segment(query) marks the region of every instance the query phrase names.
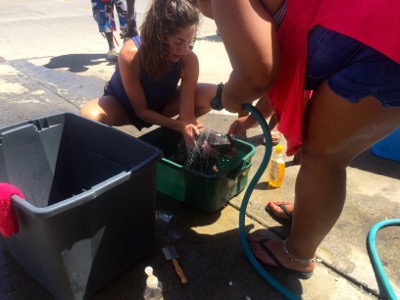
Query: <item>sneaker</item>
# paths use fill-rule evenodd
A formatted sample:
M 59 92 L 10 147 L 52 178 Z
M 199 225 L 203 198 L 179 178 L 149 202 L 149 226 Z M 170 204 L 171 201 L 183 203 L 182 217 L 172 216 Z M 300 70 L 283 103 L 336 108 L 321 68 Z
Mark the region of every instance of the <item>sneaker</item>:
M 118 53 L 116 49 L 114 48 L 110 50 L 107 54 L 107 60 L 111 62 L 117 62 L 118 58 Z

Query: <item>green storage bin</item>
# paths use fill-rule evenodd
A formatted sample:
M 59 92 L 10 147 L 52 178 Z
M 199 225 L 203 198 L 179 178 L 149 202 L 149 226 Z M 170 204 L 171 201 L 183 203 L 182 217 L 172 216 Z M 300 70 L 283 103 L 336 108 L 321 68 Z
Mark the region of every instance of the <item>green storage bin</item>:
M 187 168 L 168 159 L 183 136 L 179 132 L 166 128 L 160 127 L 140 137 L 140 139 L 162 150 L 163 152 L 163 158 L 157 164 L 157 190 L 179 201 L 192 207 L 208 213 L 212 213 L 224 207 L 229 200 L 241 192 L 247 184 L 248 174 L 252 164 L 251 160 L 255 153 L 255 146 L 241 140 L 237 140 L 237 153 L 235 157 L 222 163 L 223 167 L 218 174 L 212 175 L 206 175 Z

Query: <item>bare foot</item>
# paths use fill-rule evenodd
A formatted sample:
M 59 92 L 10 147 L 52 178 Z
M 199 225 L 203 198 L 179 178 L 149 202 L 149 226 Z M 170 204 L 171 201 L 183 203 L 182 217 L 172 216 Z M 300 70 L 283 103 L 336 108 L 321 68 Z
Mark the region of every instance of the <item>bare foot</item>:
M 275 201 L 277 202 L 270 202 L 267 204 L 267 208 L 277 217 L 282 219 L 291 220 L 292 220 L 292 217 L 294 209 L 294 204 L 289 202 L 279 201 Z
M 300 278 L 305 279 L 309 279 L 312 275 L 315 268 L 316 262 L 306 263 L 300 263 L 296 261 L 292 261 L 288 254 L 284 251 L 283 246 L 283 240 L 270 240 L 260 237 L 252 235 L 249 235 L 248 238 L 250 248 L 254 255 L 258 260 L 266 265 L 283 269 L 285 269 L 293 273 Z

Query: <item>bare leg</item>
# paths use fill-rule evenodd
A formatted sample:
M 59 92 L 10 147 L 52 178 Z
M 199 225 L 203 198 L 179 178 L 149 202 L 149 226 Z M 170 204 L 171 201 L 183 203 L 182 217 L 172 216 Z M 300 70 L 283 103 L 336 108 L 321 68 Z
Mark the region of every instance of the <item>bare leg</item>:
M 118 52 L 115 46 L 114 41 L 114 37 L 112 32 L 106 32 L 105 35 L 108 43 L 109 49 L 109 50 L 107 54 L 107 60 L 111 62 L 117 62 L 118 58 Z
M 103 96 L 92 100 L 83 105 L 80 110 L 80 114 L 83 116 L 102 123 L 112 126 L 120 126 L 130 124 L 129 119 L 127 114 L 125 110 L 114 96 Z
M 109 49 L 111 52 L 111 50 L 116 48 L 115 45 L 113 37 L 113 33 L 111 32 L 106 32 L 105 34 Z
M 400 124 L 400 108 L 384 109 L 374 97 L 363 98 L 358 104 L 353 104 L 333 93 L 324 82 L 314 94 L 306 113 L 304 125 L 302 155 L 302 162 L 296 183 L 296 195 L 291 234 L 287 247 L 290 253 L 301 259 L 308 259 L 314 257 L 318 246 L 329 232 L 341 214 L 346 194 L 346 168 L 354 157 L 397 128 Z M 315 267 L 315 263 L 307 264 L 301 264 L 291 261 L 287 254 L 282 250 L 282 241 L 269 241 L 268 245 L 285 267 L 302 271 L 310 271 Z M 257 258 L 268 264 L 274 265 L 269 256 L 264 253 L 255 242 L 251 242 L 251 246 Z M 257 241 L 257 238 L 253 237 L 249 241 Z
M 209 112 L 211 108 L 210 106 L 210 102 L 213 96 L 215 96 L 217 85 L 213 84 L 203 83 L 198 83 L 196 86 L 194 106 L 194 111 L 195 117 L 199 117 Z M 168 102 L 163 114 L 169 117 L 175 116 L 179 114 L 179 108 L 180 102 L 179 91 L 179 87 L 178 87 L 173 99 Z
M 210 104 L 211 99 L 215 96 L 217 88 L 217 85 L 213 84 L 203 83 L 198 83 L 196 88 L 195 109 L 195 116 L 198 117 L 202 116 L 208 113 L 211 109 Z

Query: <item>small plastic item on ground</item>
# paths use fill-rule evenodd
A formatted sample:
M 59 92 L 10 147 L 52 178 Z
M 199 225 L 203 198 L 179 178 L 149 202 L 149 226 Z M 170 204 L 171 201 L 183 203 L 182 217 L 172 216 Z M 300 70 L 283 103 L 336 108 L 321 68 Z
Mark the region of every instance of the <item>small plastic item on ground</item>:
M 145 268 L 145 273 L 147 274 L 146 285 L 143 295 L 144 300 L 163 300 L 163 295 L 162 293 L 163 287 L 162 283 L 158 279 L 153 273 L 153 268 L 149 266 Z
M 156 238 L 160 240 L 165 243 L 172 243 L 179 239 L 182 235 L 181 229 L 181 224 L 179 224 L 177 216 L 165 211 L 156 210 L 155 232 Z

